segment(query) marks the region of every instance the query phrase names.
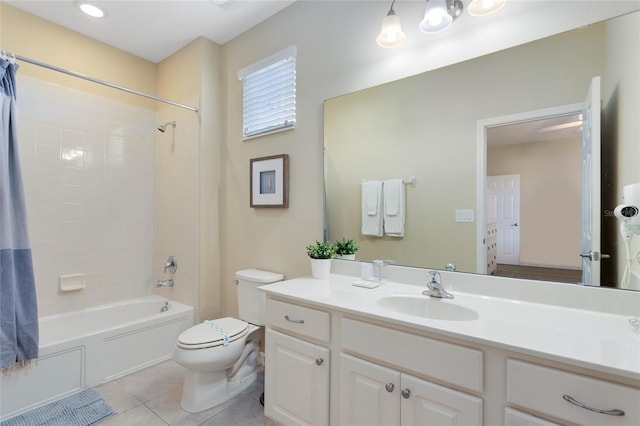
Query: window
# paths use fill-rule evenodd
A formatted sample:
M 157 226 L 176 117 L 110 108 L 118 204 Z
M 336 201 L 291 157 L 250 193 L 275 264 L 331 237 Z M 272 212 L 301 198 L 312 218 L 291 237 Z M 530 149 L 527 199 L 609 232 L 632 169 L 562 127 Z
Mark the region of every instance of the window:
M 243 81 L 243 135 L 244 139 L 295 127 L 296 117 L 296 46 L 291 46 L 239 71 L 237 77 Z

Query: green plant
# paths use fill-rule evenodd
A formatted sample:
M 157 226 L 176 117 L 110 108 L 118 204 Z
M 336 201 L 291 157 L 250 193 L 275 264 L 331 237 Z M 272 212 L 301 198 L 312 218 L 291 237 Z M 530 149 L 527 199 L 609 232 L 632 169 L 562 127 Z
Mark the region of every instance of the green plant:
M 352 239 L 347 240 L 343 238 L 343 239 L 335 242 L 336 250 L 336 255 L 351 255 L 356 253 L 359 248 L 356 241 Z
M 322 243 L 316 240 L 316 243 L 306 247 L 307 253 L 308 256 L 313 259 L 329 259 L 333 258 L 336 253 L 336 247 L 334 243 L 328 241 Z

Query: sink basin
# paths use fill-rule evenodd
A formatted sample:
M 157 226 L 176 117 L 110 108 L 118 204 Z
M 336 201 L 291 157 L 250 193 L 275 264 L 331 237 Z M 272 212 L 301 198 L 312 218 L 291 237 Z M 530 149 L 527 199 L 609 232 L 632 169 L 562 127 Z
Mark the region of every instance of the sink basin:
M 410 315 L 431 319 L 439 320 L 458 321 L 468 321 L 478 319 L 478 313 L 471 309 L 461 306 L 453 304 L 449 301 L 431 298 L 427 296 L 388 296 L 380 299 L 377 303 L 382 308 L 400 313 Z

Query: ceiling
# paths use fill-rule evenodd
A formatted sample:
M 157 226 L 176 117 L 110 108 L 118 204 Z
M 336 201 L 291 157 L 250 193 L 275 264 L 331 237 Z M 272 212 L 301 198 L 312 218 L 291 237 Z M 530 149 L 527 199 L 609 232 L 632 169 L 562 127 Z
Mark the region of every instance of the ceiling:
M 101 19 L 93 18 L 85 15 L 75 6 L 73 1 L 63 0 L 34 1 L 30 0 L 2 0 L 6 3 L 47 20 L 148 60 L 156 63 L 161 61 L 194 40 L 201 36 L 222 45 L 262 22 L 296 1 L 294 0 L 103 0 L 92 1 L 106 11 L 106 17 Z
M 497 147 L 535 142 L 541 142 L 557 140 L 566 140 L 582 136 L 582 118 L 581 114 L 573 114 L 523 122 L 512 124 L 493 127 L 487 130 L 487 144 L 491 147 Z

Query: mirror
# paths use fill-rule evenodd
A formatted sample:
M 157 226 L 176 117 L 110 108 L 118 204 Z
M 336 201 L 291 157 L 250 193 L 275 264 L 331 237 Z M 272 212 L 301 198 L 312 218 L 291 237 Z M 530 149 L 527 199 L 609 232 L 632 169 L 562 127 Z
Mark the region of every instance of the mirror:
M 467 61 L 325 101 L 326 236 L 330 240 L 356 238 L 360 247 L 356 260 L 390 259 L 402 265 L 442 269 L 452 262 L 460 272 L 479 272 L 477 247 L 478 121 L 583 103 L 593 76 L 601 76 L 602 120 L 602 145 L 601 252 L 612 256 L 601 263 L 601 285 L 616 287 L 624 268 L 625 248 L 620 246 L 619 223 L 612 213 L 621 200 L 623 186 L 640 181 L 637 164 L 627 158 L 638 158 L 638 128 L 632 122 L 640 97 L 638 81 L 640 43 L 635 29 L 640 23 L 640 11 L 627 15 Z M 580 259 L 580 185 L 571 184 L 554 196 L 573 202 L 573 208 L 556 208 L 558 201 L 541 201 L 551 233 L 545 238 L 527 238 L 531 221 L 526 219 L 528 211 L 521 216 L 520 267 L 552 269 L 571 274 L 551 279 L 543 275 L 539 279 L 574 282 Z M 361 235 L 361 189 L 363 181 L 396 179 L 415 180 L 415 185 L 405 185 L 405 232 L 403 237 Z M 487 169 L 489 174 L 514 175 L 499 158 L 533 159 L 532 151 L 523 150 L 524 145 L 533 147 L 541 138 L 511 149 L 511 153 L 499 152 L 487 142 Z M 548 177 L 554 174 L 549 160 L 560 154 L 543 151 L 544 144 L 557 147 L 567 139 L 563 137 L 534 146 L 542 152 L 533 168 L 539 175 Z M 565 181 L 563 176 L 536 182 L 523 170 L 517 171 L 525 181 L 522 188 L 534 186 L 541 193 Z M 542 253 L 556 247 L 557 240 L 570 241 L 568 252 L 542 260 L 524 254 L 531 252 Z M 573 167 L 581 167 L 580 157 L 569 160 Z M 640 245 L 639 235 L 633 242 L 635 253 Z M 564 151 L 575 152 L 575 142 L 566 142 L 572 146 Z M 544 127 L 552 128 L 558 124 L 547 123 Z M 523 278 L 536 279 L 532 274 Z

